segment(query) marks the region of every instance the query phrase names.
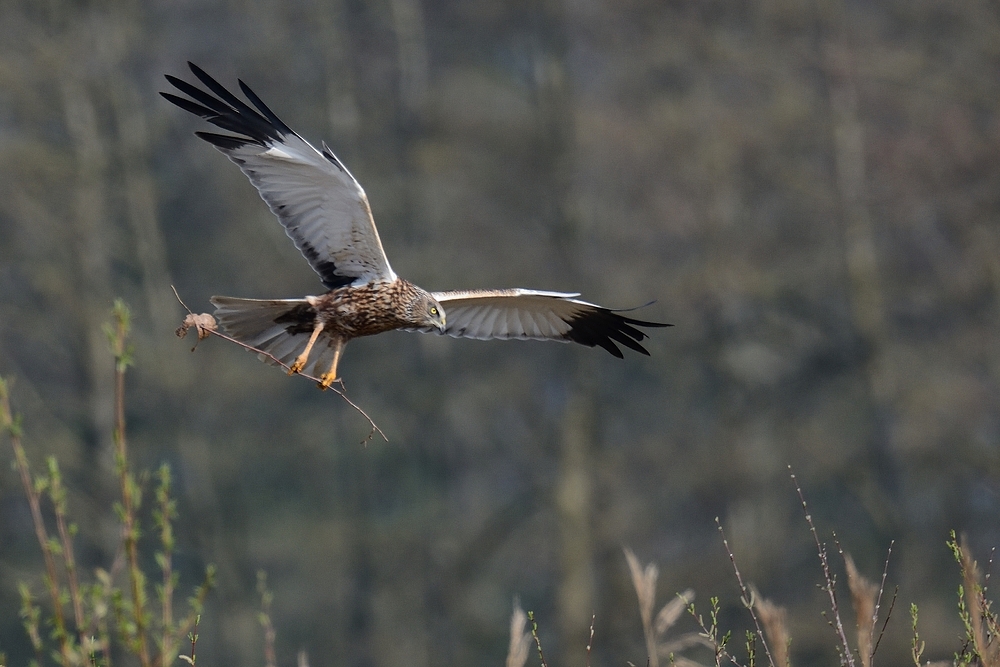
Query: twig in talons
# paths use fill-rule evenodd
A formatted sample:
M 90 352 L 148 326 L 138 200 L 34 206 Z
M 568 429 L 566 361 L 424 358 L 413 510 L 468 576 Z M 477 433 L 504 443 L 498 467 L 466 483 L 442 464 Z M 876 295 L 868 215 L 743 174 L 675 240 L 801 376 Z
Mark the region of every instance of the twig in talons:
M 175 334 L 180 338 L 184 338 L 193 326 L 196 330 L 199 341 L 204 340 L 217 330 L 218 326 L 215 318 L 211 315 L 206 313 L 196 314 L 186 305 L 180 297 L 175 287 L 170 285 L 178 301 L 188 312 L 181 325 L 175 330 Z M 191 350 L 193 352 L 197 346 L 197 342 Z
M 200 340 L 213 335 L 251 351 L 279 366 L 291 374 L 291 367 L 269 353 L 235 339 L 219 331 L 214 317 L 208 314 L 196 314 L 182 301 L 177 292 L 172 286 L 176 298 L 188 312 L 181 326 L 175 332 L 180 337 L 184 337 L 191 327 L 195 327 Z M 346 388 L 341 378 L 334 381 L 340 384 L 340 389 L 328 385 L 327 387 L 340 397 L 352 408 L 368 421 L 371 429 L 367 436 L 363 439 L 361 444 L 366 444 L 378 433 L 388 443 L 386 435 L 363 409 L 347 397 Z M 322 387 L 321 379 L 299 372 L 297 374 L 314 382 Z
M 331 384 L 326 384 L 321 380 L 317 382 L 317 387 L 323 391 L 333 388 L 333 384 L 337 384 L 340 385 L 340 389 L 334 389 L 334 391 L 342 394 L 346 392 L 346 386 L 343 381 L 343 378 L 337 378 L 330 383 Z

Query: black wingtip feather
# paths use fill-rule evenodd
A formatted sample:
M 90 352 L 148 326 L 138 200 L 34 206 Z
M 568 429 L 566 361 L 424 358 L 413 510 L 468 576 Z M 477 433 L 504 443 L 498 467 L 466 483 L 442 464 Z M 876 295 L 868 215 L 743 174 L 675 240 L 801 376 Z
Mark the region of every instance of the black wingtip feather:
M 238 85 L 243 92 L 251 102 L 272 124 L 285 134 L 295 134 L 292 130 L 280 120 L 254 92 L 251 88 L 241 80 L 238 79 Z
M 189 61 L 188 65 L 192 72 L 198 79 L 225 102 L 236 109 L 245 108 L 246 104 L 241 101 L 202 69 L 193 63 Z
M 180 97 L 171 93 L 163 92 L 159 92 L 163 98 L 190 113 L 200 116 L 204 118 L 212 116 L 215 112 L 203 106 L 185 98 Z
M 188 112 L 199 116 L 219 127 L 243 137 L 231 137 L 209 133 L 197 133 L 199 137 L 224 149 L 232 149 L 250 143 L 265 145 L 272 141 L 280 141 L 283 136 L 294 134 L 257 96 L 247 85 L 240 81 L 240 87 L 259 112 L 238 98 L 198 66 L 189 62 L 190 70 L 211 93 L 201 89 L 192 84 L 171 75 L 164 75 L 168 82 L 191 100 L 169 93 L 161 92 L 162 97 Z
M 213 145 L 225 150 L 236 150 L 248 144 L 260 144 L 254 140 L 243 137 L 237 136 L 198 131 L 195 135 Z
M 566 335 L 567 340 L 591 347 L 599 346 L 617 358 L 623 359 L 624 355 L 615 343 L 623 345 L 639 353 L 649 356 L 649 352 L 639 342 L 648 337 L 646 333 L 634 327 L 664 327 L 673 325 L 663 323 L 651 322 L 624 317 L 609 309 L 598 308 L 583 313 L 569 322 L 572 328 Z

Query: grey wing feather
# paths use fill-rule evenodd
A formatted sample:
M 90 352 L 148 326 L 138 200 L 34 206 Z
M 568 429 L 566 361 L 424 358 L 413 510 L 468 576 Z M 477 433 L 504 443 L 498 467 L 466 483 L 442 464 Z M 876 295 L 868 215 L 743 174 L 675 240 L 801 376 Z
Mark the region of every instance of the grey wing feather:
M 199 137 L 213 144 L 242 169 L 284 227 L 287 233 L 329 289 L 379 280 L 393 281 L 396 277 L 387 260 L 363 189 L 335 155 L 324 145 L 320 152 L 280 121 L 246 85 L 240 82 L 241 88 L 256 109 L 241 101 L 197 66 L 189 63 L 193 73 L 215 96 L 168 74 L 168 81 L 191 99 L 161 92 L 167 100 L 234 134 L 196 133 Z
M 639 320 L 623 316 L 619 312 L 577 299 L 580 294 L 519 289 L 434 292 L 432 296 L 444 307 L 447 326 L 443 333 L 451 336 L 481 339 L 531 339 L 578 343 L 592 347 L 599 346 L 618 358 L 624 357 L 616 342 L 643 354 L 649 354 L 639 343 L 648 335 L 636 327 L 661 327 L 670 325 Z

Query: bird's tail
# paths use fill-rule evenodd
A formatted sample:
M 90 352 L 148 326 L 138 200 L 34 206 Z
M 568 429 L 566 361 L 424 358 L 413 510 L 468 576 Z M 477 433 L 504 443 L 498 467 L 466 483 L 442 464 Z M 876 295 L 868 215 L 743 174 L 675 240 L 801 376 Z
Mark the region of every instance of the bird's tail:
M 264 353 L 258 355 L 261 360 L 274 365 L 276 359 L 286 365 L 290 365 L 306 347 L 315 322 L 316 310 L 304 299 L 268 300 L 246 299 L 222 296 L 213 296 L 210 301 L 216 306 L 215 316 L 228 335 Z M 333 348 L 329 347 L 330 338 L 321 336 L 317 342 L 302 373 L 314 376 L 326 371 L 333 358 Z

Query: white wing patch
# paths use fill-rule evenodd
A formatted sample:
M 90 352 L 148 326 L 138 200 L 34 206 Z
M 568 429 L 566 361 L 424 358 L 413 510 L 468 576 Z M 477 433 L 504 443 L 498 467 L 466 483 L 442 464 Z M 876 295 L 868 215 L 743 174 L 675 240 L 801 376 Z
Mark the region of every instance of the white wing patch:
M 335 282 L 326 275 L 332 263 L 334 275 L 352 279 L 354 284 L 396 279 L 385 255 L 364 191 L 348 172 L 339 168 L 297 135 L 282 136 L 282 144 L 271 144 L 265 151 L 258 145 L 249 143 L 237 149 L 220 148 L 246 174 L 299 249 L 327 283 Z
M 531 339 L 574 342 L 591 347 L 599 346 L 618 358 L 624 357 L 618 344 L 648 356 L 648 352 L 640 343 L 648 335 L 637 327 L 661 327 L 670 325 L 628 318 L 617 311 L 577 299 L 579 294 L 520 289 L 500 290 L 485 290 L 438 292 L 432 294 L 445 311 L 446 327 L 444 333 L 451 336 L 481 339 Z M 433 329 L 417 329 L 428 333 Z
M 294 160 L 293 156 L 277 147 L 271 147 L 270 149 L 261 153 L 262 156 L 266 156 L 271 157 L 278 159 Z
M 528 339 L 568 341 L 566 335 L 572 327 L 572 319 L 589 308 L 597 308 L 592 304 L 575 299 L 579 294 L 520 289 L 499 290 L 455 291 L 431 293 L 445 310 L 447 328 L 444 333 L 451 336 L 481 339 Z

